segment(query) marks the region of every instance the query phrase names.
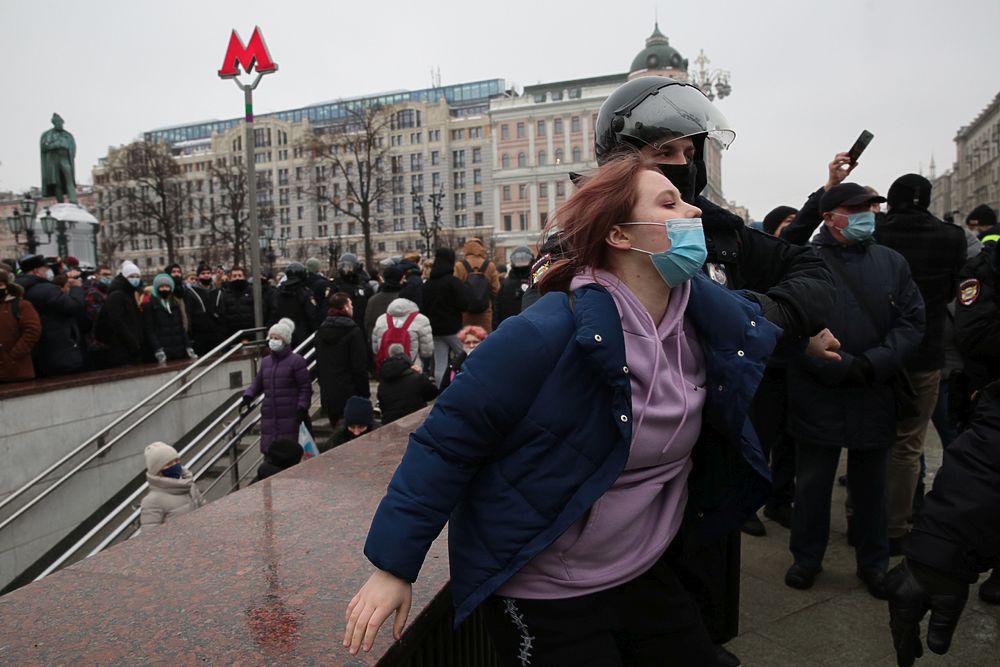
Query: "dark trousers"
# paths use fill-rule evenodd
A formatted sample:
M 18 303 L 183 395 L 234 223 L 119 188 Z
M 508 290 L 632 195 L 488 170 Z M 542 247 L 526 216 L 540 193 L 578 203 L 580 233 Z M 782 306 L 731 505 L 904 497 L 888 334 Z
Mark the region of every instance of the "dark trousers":
M 595 594 L 552 600 L 534 600 L 493 596 L 483 604 L 485 621 L 501 664 L 507 667 L 579 666 L 584 667 L 716 665 L 715 650 L 695 605 L 665 561 L 661 559 L 652 569 L 629 582 Z
M 787 395 L 786 372 L 783 368 L 768 367 L 757 390 L 751 409 L 751 420 L 767 456 L 769 456 L 772 475 L 772 492 L 766 504 L 771 507 L 792 504 L 795 493 L 795 449 L 794 440 L 786 433 L 787 415 Z
M 797 564 L 810 568 L 818 568 L 822 563 L 829 538 L 832 490 L 841 452 L 841 448 L 797 442 L 795 510 L 793 517 L 790 541 L 790 549 Z M 884 572 L 888 563 L 887 506 L 887 472 L 888 448 L 873 450 L 848 450 L 848 488 L 853 508 L 852 526 L 858 571 L 878 570 Z
M 946 378 L 942 378 L 939 387 L 938 399 L 932 414 L 932 422 L 940 437 L 943 447 L 947 447 L 958 435 L 958 430 L 953 421 L 950 412 L 950 379 Z M 923 467 L 922 469 L 920 481 L 923 481 Z

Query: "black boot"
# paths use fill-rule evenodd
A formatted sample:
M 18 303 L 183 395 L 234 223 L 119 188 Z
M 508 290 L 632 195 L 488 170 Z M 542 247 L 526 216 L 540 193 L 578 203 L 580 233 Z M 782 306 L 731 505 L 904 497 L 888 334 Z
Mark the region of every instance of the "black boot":
M 994 568 L 989 577 L 980 586 L 978 596 L 984 602 L 996 605 L 1000 605 L 1000 568 Z
M 742 532 L 752 536 L 759 537 L 766 535 L 766 528 L 756 514 L 752 514 L 748 519 L 746 519 L 741 528 Z

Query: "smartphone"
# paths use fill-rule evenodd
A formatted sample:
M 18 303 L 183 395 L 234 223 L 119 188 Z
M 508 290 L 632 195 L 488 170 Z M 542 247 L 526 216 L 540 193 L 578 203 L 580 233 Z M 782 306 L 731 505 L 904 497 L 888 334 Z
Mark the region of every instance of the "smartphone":
M 864 129 L 848 152 L 848 155 L 852 164 L 856 164 L 860 156 L 870 143 L 874 135 L 870 132 Z

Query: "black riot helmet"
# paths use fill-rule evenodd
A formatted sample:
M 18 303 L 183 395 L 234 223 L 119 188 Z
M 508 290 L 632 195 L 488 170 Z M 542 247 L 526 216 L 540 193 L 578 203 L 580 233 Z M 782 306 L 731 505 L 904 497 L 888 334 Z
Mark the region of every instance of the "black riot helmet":
M 634 79 L 623 84 L 610 95 L 600 109 L 595 128 L 595 154 L 599 165 L 611 159 L 616 153 L 629 148 L 642 148 L 646 146 L 659 149 L 672 141 L 687 137 L 691 138 L 695 146 L 695 156 L 693 162 L 686 165 L 661 165 L 661 170 L 678 187 L 685 201 L 691 202 L 707 183 L 703 149 L 706 137 L 716 141 L 723 149 L 728 147 L 736 136 L 725 117 L 696 86 L 660 76 L 649 76 Z
M 285 268 L 286 282 L 287 284 L 292 285 L 300 283 L 305 281 L 307 275 L 307 271 L 304 265 L 298 262 L 292 262 Z

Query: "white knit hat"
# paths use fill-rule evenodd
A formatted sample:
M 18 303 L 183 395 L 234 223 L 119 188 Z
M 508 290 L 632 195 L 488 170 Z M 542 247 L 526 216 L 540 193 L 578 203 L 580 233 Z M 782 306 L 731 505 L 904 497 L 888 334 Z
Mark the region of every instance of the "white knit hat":
M 268 336 L 277 335 L 284 341 L 286 345 L 290 345 L 295 328 L 294 321 L 288 318 L 282 318 L 281 320 L 270 328 L 268 332 Z
M 127 260 L 122 263 L 120 271 L 121 275 L 126 277 L 137 274 L 141 276 L 141 272 L 136 264 Z
M 169 463 L 174 460 L 179 458 L 179 454 L 173 447 L 162 442 L 154 442 L 147 446 L 144 452 L 147 472 L 152 475 L 156 475 Z

